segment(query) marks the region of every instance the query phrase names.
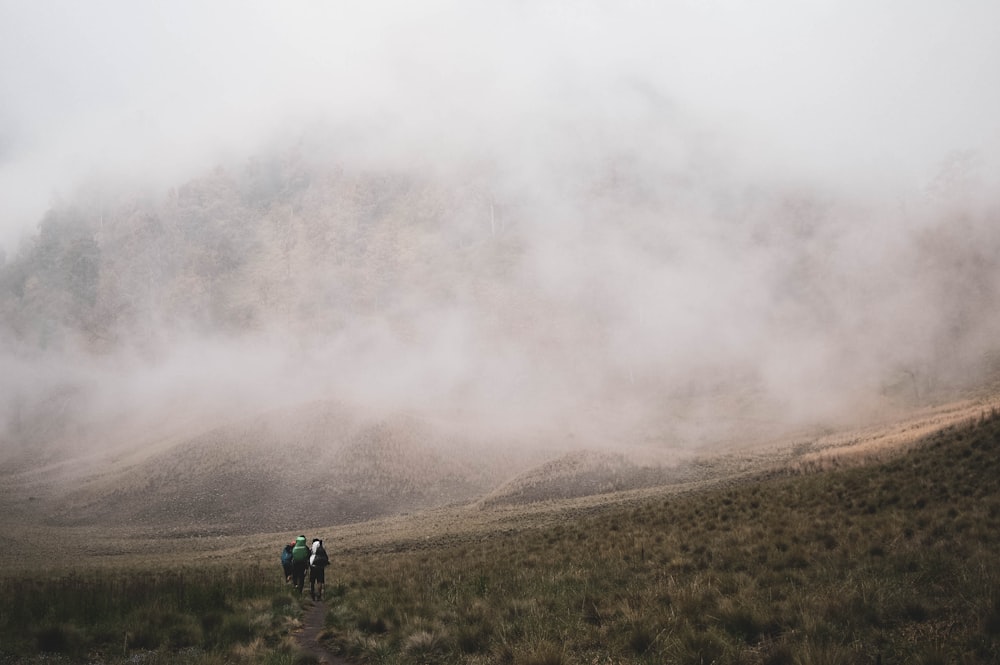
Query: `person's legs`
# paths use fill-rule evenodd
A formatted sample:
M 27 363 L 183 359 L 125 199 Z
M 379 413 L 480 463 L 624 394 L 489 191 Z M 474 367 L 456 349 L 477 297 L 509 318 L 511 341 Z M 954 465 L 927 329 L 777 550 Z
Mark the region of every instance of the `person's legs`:
M 325 585 L 325 566 L 317 566 L 311 568 L 311 586 L 314 580 L 316 587 L 316 591 L 314 599 L 323 600 L 323 593 Z
M 306 562 L 295 562 L 293 565 L 293 584 L 296 590 L 301 594 L 304 586 L 304 581 L 307 564 Z

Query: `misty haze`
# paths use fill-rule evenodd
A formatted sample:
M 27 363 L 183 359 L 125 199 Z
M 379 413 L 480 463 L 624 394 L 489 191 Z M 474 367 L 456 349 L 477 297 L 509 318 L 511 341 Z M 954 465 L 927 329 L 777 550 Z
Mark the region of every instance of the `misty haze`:
M 349 11 L 303 5 L 278 14 L 178 8 L 156 15 L 130 6 L 102 16 L 71 5 L 39 12 L 7 7 L 3 175 L 5 255 L 0 276 L 3 456 L 15 465 L 26 456 L 64 463 L 105 451 L 167 450 L 193 440 L 270 441 L 264 422 L 305 408 L 298 425 L 329 418 L 329 426 L 311 435 L 274 431 L 272 444 L 339 449 L 360 428 L 405 421 L 409 426 L 379 430 L 402 446 L 448 440 L 458 450 L 484 447 L 506 459 L 576 450 L 625 450 L 667 466 L 707 445 L 751 443 L 876 419 L 980 385 L 995 365 L 998 318 L 996 128 L 997 92 L 975 73 L 992 73 L 998 48 L 972 19 L 955 35 L 934 23 L 935 9 L 907 9 L 907 30 L 882 31 L 892 15 L 776 6 L 772 16 L 716 5 L 664 7 L 446 8 L 441 21 L 399 5 Z M 915 89 L 911 66 L 929 47 L 942 52 Z M 866 39 L 860 53 L 842 43 L 850 33 Z M 801 60 L 784 61 L 783 50 L 802 47 Z
M 906 441 L 996 402 L 1000 381 L 1000 11 L 990 2 L 799 3 L 771 0 L 751 8 L 733 2 L 347 3 L 296 2 L 286 6 L 180 3 L 18 3 L 0 0 L 0 504 L 11 532 L 26 519 L 49 528 L 126 527 L 185 536 L 293 532 L 456 506 L 488 509 L 697 482 L 762 468 L 790 452 L 879 440 L 894 423 L 911 422 Z
M 328 662 L 531 664 L 613 663 L 995 662 L 1000 655 L 1000 542 L 1000 85 L 1000 6 L 990 0 L 736 3 L 729 0 L 478 2 L 139 3 L 0 0 L 0 535 L 0 663 L 18 665 L 46 652 L 61 662 L 305 663 Z M 297 594 L 278 573 L 278 550 L 298 535 L 325 539 L 331 562 L 326 598 Z

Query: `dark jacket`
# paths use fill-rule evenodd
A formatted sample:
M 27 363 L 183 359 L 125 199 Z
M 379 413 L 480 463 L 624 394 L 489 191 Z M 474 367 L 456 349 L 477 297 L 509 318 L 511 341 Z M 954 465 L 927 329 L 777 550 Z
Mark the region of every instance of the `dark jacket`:
M 321 540 L 318 540 L 313 543 L 312 554 L 310 558 L 310 565 L 313 567 L 323 567 L 329 564 L 329 559 Z

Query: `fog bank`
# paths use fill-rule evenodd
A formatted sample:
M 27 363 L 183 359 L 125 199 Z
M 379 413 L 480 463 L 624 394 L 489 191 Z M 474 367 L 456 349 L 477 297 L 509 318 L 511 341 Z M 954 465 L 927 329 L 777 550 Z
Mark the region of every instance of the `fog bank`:
M 54 436 L 53 404 L 73 423 L 155 422 L 165 410 L 197 409 L 230 417 L 314 398 L 461 418 L 510 432 L 549 427 L 589 439 L 691 441 L 731 437 L 758 422 L 769 431 L 866 413 L 971 382 L 989 362 L 998 330 L 1000 170 L 1000 87 L 1000 10 L 991 2 L 796 3 L 772 0 L 754 6 L 717 2 L 622 3 L 295 3 L 273 6 L 56 2 L 39 8 L 0 1 L 0 232 L 6 273 L 1 388 L 8 441 Z M 44 262 L 45 247 L 90 261 L 92 293 Z

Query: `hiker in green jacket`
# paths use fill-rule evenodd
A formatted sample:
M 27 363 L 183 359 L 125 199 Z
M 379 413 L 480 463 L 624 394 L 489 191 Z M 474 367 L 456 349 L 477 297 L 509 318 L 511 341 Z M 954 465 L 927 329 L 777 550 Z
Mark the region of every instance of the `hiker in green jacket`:
M 305 574 L 308 568 L 311 551 L 307 544 L 305 535 L 301 535 L 296 538 L 295 544 L 292 550 L 292 583 L 295 589 L 301 594 L 304 586 Z

